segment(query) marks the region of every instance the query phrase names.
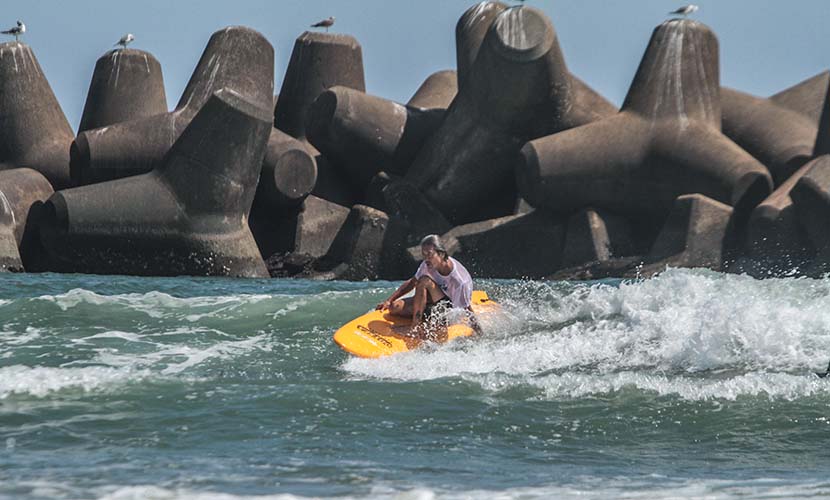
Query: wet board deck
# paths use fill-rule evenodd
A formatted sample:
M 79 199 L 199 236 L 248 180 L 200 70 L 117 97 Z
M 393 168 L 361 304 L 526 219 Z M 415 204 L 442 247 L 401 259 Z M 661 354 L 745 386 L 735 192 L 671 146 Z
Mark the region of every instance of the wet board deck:
M 346 324 L 335 332 L 333 339 L 343 350 L 358 357 L 371 358 L 376 358 L 409 351 L 417 348 L 425 341 L 409 334 L 411 327 L 411 318 L 390 315 L 387 311 L 379 311 L 375 310 L 367 313 Z M 484 291 L 474 291 L 472 297 L 472 310 L 478 315 L 492 310 L 498 305 L 490 299 Z M 467 323 L 450 325 L 447 330 L 446 338 L 430 339 L 437 342 L 447 342 L 458 337 L 470 336 L 474 334 L 473 330 Z

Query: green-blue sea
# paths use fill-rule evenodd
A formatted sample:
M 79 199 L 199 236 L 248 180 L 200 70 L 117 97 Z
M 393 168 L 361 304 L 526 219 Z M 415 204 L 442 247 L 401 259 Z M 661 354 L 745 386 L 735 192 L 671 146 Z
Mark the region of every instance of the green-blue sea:
M 353 359 L 331 341 L 337 327 L 370 309 L 394 290 L 398 283 L 16 274 L 0 274 L 0 498 L 123 499 L 367 498 L 371 499 L 700 498 L 785 498 L 830 497 L 830 379 L 816 377 L 830 362 L 830 279 L 793 278 L 757 280 L 747 276 L 674 269 L 648 280 L 583 282 L 477 281 L 503 308 L 483 319 L 484 335 L 378 360 Z

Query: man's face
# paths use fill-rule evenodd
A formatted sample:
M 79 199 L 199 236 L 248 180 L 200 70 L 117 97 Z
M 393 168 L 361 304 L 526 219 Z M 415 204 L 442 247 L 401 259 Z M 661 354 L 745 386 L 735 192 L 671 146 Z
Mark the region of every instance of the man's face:
M 436 268 L 442 260 L 440 254 L 437 253 L 432 245 L 425 245 L 421 247 L 422 258 L 426 262 L 428 267 L 432 268 Z

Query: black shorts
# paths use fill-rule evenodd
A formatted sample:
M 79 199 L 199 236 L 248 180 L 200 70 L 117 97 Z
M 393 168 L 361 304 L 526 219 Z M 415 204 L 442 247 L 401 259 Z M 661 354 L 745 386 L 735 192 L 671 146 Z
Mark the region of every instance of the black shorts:
M 444 326 L 448 326 L 448 314 L 447 314 L 452 307 L 452 301 L 446 296 L 433 303 L 428 303 L 425 307 L 423 315 L 423 321 L 431 325 L 437 326 L 440 324 Z

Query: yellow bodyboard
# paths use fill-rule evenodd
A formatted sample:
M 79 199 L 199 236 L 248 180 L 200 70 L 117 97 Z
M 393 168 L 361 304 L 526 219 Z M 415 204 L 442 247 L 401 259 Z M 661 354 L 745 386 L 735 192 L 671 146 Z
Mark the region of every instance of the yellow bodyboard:
M 425 340 L 410 335 L 411 319 L 399 316 L 394 316 L 385 311 L 374 310 L 363 315 L 346 324 L 335 332 L 333 339 L 343 350 L 358 357 L 371 358 L 376 358 L 409 351 L 420 346 Z M 474 313 L 478 315 L 497 307 L 496 303 L 490 300 L 485 291 L 474 291 L 472 295 L 472 308 Z M 473 329 L 466 323 L 449 325 L 445 338 L 431 339 L 436 342 L 446 342 L 458 337 L 474 335 Z

